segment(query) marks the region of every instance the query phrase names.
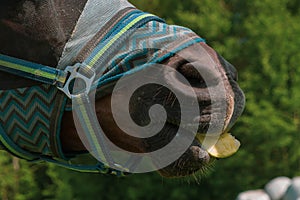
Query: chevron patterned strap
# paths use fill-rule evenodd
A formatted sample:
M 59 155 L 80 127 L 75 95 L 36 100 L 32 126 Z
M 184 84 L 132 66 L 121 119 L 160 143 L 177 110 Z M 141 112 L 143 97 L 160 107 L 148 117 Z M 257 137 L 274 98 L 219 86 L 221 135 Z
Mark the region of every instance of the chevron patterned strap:
M 134 73 L 138 70 L 141 70 L 153 63 L 161 63 L 166 59 L 171 57 L 181 50 L 190 46 L 196 43 L 205 42 L 205 40 L 197 35 L 189 29 L 178 26 L 173 26 L 157 21 L 152 21 L 142 26 L 136 31 L 124 42 L 122 47 L 118 49 L 117 53 L 113 54 L 113 58 L 107 63 L 105 74 L 99 79 L 98 88 L 115 81 L 122 77 L 122 76 Z
M 30 160 L 37 159 L 39 155 L 43 155 L 62 158 L 64 157 L 60 146 L 58 137 L 59 137 L 61 118 L 61 113 L 63 113 L 66 97 L 59 93 L 56 87 L 48 85 L 42 85 L 40 86 L 36 86 L 3 91 L 0 91 L 0 128 L 2 129 L 1 140 L 5 147 L 9 149 L 11 152 L 20 157 L 24 157 Z M 22 152 L 23 156 L 17 152 Z

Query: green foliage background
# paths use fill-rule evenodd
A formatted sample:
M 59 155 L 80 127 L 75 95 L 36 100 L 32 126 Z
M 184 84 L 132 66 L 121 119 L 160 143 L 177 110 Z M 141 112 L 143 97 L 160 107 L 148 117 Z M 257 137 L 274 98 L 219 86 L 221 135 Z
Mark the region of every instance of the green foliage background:
M 108 176 L 81 174 L 47 164 L 37 165 L 21 161 L 1 152 L 0 157 L 0 199 L 77 199 L 174 199 L 229 200 L 234 199 L 239 192 L 250 189 L 262 188 L 272 177 L 284 175 L 291 177 L 300 175 L 300 129 L 299 125 L 300 109 L 300 22 L 300 1 L 296 0 L 185 0 L 131 0 L 140 9 L 156 14 L 171 23 L 187 26 L 206 39 L 209 44 L 228 60 L 237 67 L 239 74 L 239 82 L 247 97 L 247 102 L 245 112 L 231 131 L 242 143 L 240 151 L 233 157 L 217 161 L 213 169 L 208 172 L 205 177 L 192 177 L 188 179 L 163 179 L 156 173 L 133 175 L 122 179 Z

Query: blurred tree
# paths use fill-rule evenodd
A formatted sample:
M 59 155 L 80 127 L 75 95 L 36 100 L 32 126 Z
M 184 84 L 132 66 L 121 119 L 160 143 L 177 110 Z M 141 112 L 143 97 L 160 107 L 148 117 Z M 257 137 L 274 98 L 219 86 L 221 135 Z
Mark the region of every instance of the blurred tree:
M 5 200 L 11 199 L 22 200 L 32 199 L 35 197 L 38 190 L 34 180 L 33 171 L 29 167 L 29 163 L 27 162 L 21 161 L 17 158 L 11 156 L 4 152 L 1 152 L 0 157 L 0 164 L 1 168 L 0 175 L 0 199 Z

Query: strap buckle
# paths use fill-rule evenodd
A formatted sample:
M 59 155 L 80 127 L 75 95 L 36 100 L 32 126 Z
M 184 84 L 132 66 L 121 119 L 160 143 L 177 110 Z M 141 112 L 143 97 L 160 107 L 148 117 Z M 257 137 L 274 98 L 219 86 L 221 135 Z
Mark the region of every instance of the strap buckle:
M 77 63 L 73 66 L 67 66 L 65 70 L 64 70 L 68 75 L 68 77 L 64 85 L 61 87 L 56 87 L 63 92 L 71 99 L 76 97 L 77 95 L 82 94 L 88 95 L 91 89 L 94 80 L 96 75 L 95 71 L 90 67 L 89 66 L 82 63 Z

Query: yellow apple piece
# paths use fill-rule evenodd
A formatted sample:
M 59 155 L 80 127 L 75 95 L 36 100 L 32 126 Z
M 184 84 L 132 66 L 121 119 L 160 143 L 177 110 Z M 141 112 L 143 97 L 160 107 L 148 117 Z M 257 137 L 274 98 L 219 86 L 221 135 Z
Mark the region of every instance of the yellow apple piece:
M 202 145 L 207 151 L 211 156 L 218 158 L 225 158 L 230 156 L 237 152 L 240 146 L 240 142 L 233 136 L 229 133 L 225 133 L 218 136 L 219 137 L 213 136 L 209 136 L 201 134 L 197 134 L 197 138 Z

